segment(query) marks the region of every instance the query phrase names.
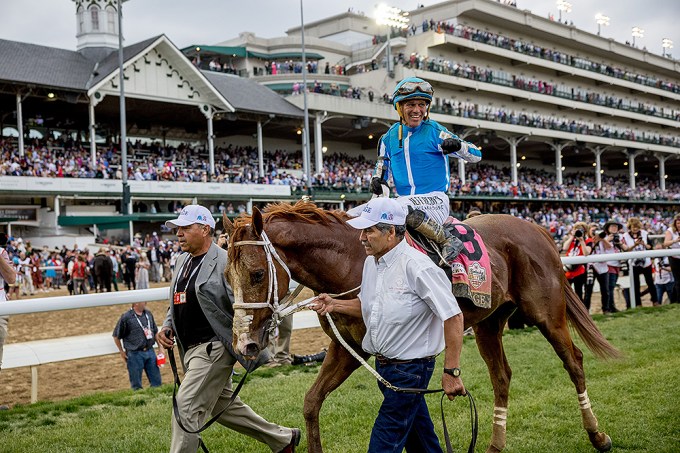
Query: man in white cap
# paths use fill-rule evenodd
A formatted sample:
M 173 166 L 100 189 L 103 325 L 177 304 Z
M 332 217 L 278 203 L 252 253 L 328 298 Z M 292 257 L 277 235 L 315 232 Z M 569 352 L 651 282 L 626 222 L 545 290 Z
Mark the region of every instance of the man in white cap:
M 216 245 L 213 241 L 215 221 L 209 210 L 199 205 L 189 205 L 182 209 L 177 219 L 166 222 L 166 227 L 175 228 L 179 245 L 184 253 L 177 259 L 171 285 L 170 305 L 166 319 L 156 337 L 158 343 L 168 349 L 173 347 L 176 340 L 185 369 L 185 376 L 177 394 L 178 415 L 183 426 L 188 431 L 196 431 L 209 419 L 221 411 L 230 401 L 233 393 L 231 376 L 234 364 L 242 359 L 232 349 L 233 293 L 224 276 L 224 271 L 227 265 L 227 252 Z M 251 437 L 268 445 L 273 452 L 294 452 L 300 440 L 301 430 L 283 427 L 266 421 L 237 397 L 217 421 L 221 424 Z M 173 416 L 171 452 L 195 453 L 201 441 L 199 435 L 186 432 Z M 268 356 L 265 352 L 258 360 L 259 364 L 268 361 Z
M 359 217 L 349 220 L 348 224 L 361 231 L 359 238 L 368 256 L 364 264 L 361 289 L 357 298 L 350 300 L 333 299 L 328 294 L 320 294 L 313 305 L 318 314 L 337 313 L 363 318 L 367 329 L 362 345 L 363 349 L 376 357 L 376 371 L 390 383 L 405 388 L 427 388 L 434 369 L 436 356 L 446 348 L 442 386 L 449 398 L 466 393 L 460 374 L 460 356 L 463 333 L 463 316 L 452 291 L 451 283 L 443 270 L 438 267 L 425 255 L 410 247 L 404 239 L 406 214 L 400 203 L 391 198 L 377 197 L 368 202 Z M 402 451 L 404 447 L 409 451 L 442 452 L 423 394 L 397 393 L 378 382 L 384 399 L 372 430 L 368 452 Z

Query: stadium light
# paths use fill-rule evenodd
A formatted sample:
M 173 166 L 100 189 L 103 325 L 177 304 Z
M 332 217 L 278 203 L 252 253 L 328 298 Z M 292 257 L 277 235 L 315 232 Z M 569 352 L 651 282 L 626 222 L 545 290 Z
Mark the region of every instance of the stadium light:
M 556 4 L 559 11 L 559 20 L 561 23 L 562 17 L 562 12 L 569 13 L 572 11 L 572 4 L 568 2 L 565 0 L 557 0 Z
M 663 38 L 662 40 L 662 44 L 663 52 L 662 56 L 666 56 L 666 53 L 667 49 L 669 50 L 673 48 L 673 42 L 671 39 L 667 38 Z M 669 55 L 670 57 L 670 52 Z
M 398 8 L 388 6 L 384 4 L 378 4 L 375 15 L 377 25 L 388 25 L 387 42 L 387 71 L 389 76 L 394 78 L 394 73 L 392 69 L 392 62 L 390 45 L 392 28 L 407 29 L 409 22 L 408 13 Z
M 601 13 L 597 13 L 595 16 L 596 22 L 598 26 L 598 29 L 597 34 L 600 35 L 601 31 L 601 26 L 609 26 L 609 24 L 610 18 L 607 16 Z
M 632 27 L 632 34 L 633 40 L 632 45 L 635 46 L 635 39 L 638 38 L 643 38 L 644 36 L 644 30 L 639 27 L 635 26 L 636 27 Z

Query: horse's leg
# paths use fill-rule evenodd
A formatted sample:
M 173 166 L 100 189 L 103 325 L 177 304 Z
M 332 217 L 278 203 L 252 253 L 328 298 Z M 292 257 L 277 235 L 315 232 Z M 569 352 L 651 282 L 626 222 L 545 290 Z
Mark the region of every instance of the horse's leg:
M 322 447 L 319 426 L 319 415 L 321 407 L 326 397 L 349 377 L 354 370 L 359 367 L 360 363 L 349 354 L 341 345 L 334 341 L 331 341 L 328 351 L 316 380 L 305 396 L 303 411 L 306 422 L 308 453 L 322 453 Z
M 494 392 L 494 406 L 492 434 L 491 441 L 487 449 L 487 453 L 495 453 L 500 452 L 506 447 L 506 426 L 509 390 L 512 373 L 505 354 L 502 341 L 503 328 L 512 311 L 501 308 L 496 313 L 477 324 L 474 328 L 475 332 L 475 337 L 480 353 L 488 368 Z
M 535 320 L 536 325 L 544 336 L 550 343 L 555 351 L 562 361 L 564 366 L 576 388 L 584 428 L 588 435 L 592 445 L 599 451 L 610 451 L 612 444 L 610 437 L 605 433 L 598 430 L 598 422 L 592 410 L 590 401 L 588 397 L 583 366 L 583 355 L 580 349 L 575 346 L 570 335 L 567 322 L 562 304 L 549 303 L 552 312 Z M 565 291 L 565 296 L 576 298 L 576 294 L 570 289 L 564 290 L 560 287 L 559 292 Z M 558 294 L 551 302 L 558 299 L 563 294 Z M 580 300 L 572 301 L 581 304 Z

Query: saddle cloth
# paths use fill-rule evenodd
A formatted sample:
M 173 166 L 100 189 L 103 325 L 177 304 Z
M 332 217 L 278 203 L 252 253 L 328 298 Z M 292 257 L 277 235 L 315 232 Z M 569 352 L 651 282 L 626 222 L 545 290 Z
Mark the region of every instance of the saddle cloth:
M 485 245 L 480 235 L 468 225 L 450 216 L 443 226 L 462 241 L 464 248 L 451 264 L 451 277 L 454 297 L 468 299 L 476 306 L 482 308 L 491 308 L 492 275 L 489 256 Z M 408 234 L 407 239 L 409 244 L 422 252 L 428 254 L 425 249 Z

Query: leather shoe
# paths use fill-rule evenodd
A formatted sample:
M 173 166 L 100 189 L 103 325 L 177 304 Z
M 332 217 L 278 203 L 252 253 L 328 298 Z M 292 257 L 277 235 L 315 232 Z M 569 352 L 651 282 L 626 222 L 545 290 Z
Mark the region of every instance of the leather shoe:
M 294 453 L 296 449 L 300 442 L 301 436 L 301 430 L 297 428 L 292 428 L 292 435 L 290 443 L 282 450 L 281 449 L 280 453 Z

